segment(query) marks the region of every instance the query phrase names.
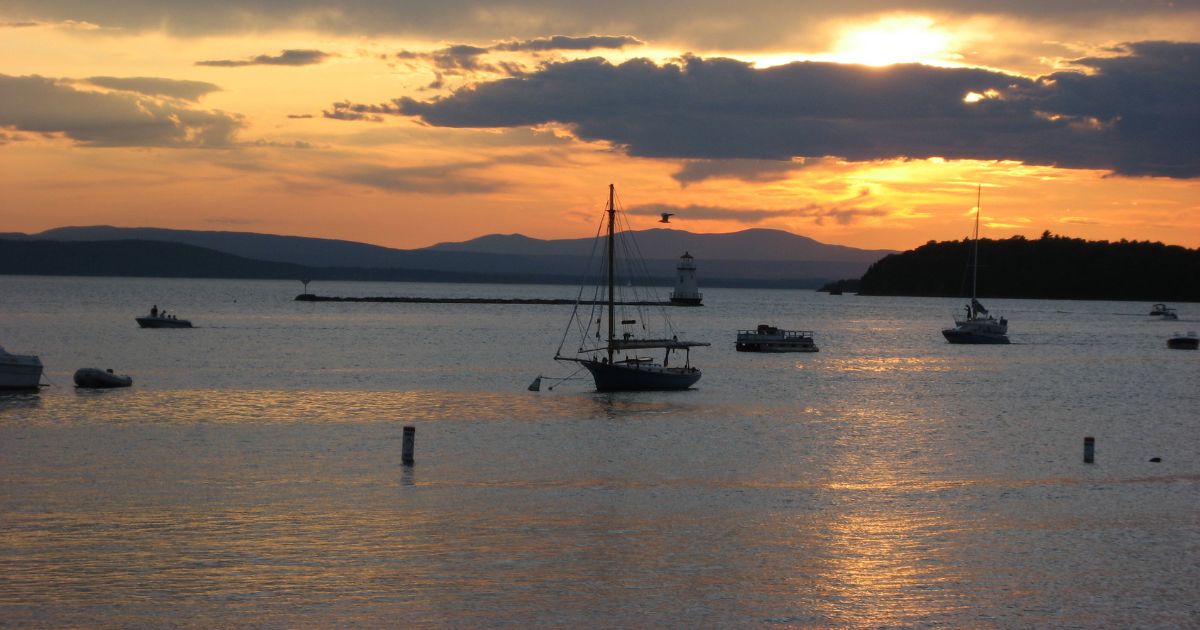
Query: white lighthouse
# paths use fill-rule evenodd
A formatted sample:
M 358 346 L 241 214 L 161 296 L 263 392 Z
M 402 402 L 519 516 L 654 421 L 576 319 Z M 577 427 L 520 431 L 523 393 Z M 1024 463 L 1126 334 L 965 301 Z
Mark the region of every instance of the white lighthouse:
M 696 267 L 693 257 L 686 251 L 681 257 L 677 265 L 677 282 L 674 290 L 670 296 L 670 302 L 675 305 L 686 306 L 701 306 L 702 295 L 699 291 L 695 275 Z

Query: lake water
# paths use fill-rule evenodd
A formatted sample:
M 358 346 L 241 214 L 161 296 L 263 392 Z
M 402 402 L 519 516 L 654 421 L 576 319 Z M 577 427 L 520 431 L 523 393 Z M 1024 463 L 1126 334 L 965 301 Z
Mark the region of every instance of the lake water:
M 705 376 L 691 392 L 597 394 L 586 379 L 526 391 L 535 375 L 568 376 L 573 367 L 552 362 L 571 306 L 296 303 L 299 282 L 0 277 L 0 342 L 10 351 L 40 354 L 50 386 L 37 395 L 0 396 L 0 625 L 30 626 L 889 627 L 1198 627 L 1200 617 L 1200 353 L 1166 349 L 1169 333 L 1200 328 L 1200 304 L 1178 304 L 1182 322 L 1152 321 L 1143 303 L 983 300 L 1010 320 L 1010 346 L 951 346 L 940 335 L 963 300 L 834 296 L 804 291 L 705 289 L 705 307 L 670 311 L 686 337 L 714 342 L 691 355 Z M 572 298 L 573 287 L 321 282 L 310 287 L 318 294 Z M 734 352 L 734 331 L 761 323 L 815 331 L 819 354 L 756 355 Z M 135 377 L 130 390 L 75 391 L 70 377 L 78 367 L 112 368 Z M 195 322 L 192 330 L 141 330 L 132 319 L 154 304 Z M 416 466 L 400 464 L 402 426 L 416 426 Z M 1096 437 L 1096 464 L 1082 463 L 1083 437 Z

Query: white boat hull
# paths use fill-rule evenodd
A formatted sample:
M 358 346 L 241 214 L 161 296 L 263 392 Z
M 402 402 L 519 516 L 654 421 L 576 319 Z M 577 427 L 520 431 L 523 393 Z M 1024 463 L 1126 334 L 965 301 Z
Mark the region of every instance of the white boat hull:
M 815 352 L 820 351 L 816 345 L 811 331 L 801 331 L 785 330 L 766 324 L 761 324 L 754 330 L 739 330 L 736 338 L 735 349 L 740 352 L 780 353 L 789 352 Z
M 738 352 L 781 353 L 808 352 L 818 352 L 819 348 L 810 343 L 806 344 L 782 342 L 737 342 L 735 348 Z
M 997 319 L 989 315 L 983 316 L 978 315 L 968 319 L 955 319 L 956 327 L 949 329 L 944 329 L 942 333 L 948 342 L 954 344 L 1009 344 L 1010 342 L 1007 336 L 1007 321 L 1003 318 Z
M 1192 350 L 1200 349 L 1200 338 L 1194 332 L 1186 335 L 1178 334 L 1171 337 L 1167 340 L 1167 345 L 1169 349 Z
M 11 355 L 3 352 L 0 356 L 0 390 L 18 391 L 23 390 L 35 390 L 39 387 L 43 368 L 39 358 L 31 355 Z

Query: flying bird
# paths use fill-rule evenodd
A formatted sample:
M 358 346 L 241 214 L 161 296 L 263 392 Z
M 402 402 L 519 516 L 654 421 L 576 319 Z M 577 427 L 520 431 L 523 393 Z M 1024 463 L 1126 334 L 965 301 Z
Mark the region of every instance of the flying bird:
M 660 223 L 669 223 L 670 216 L 674 216 L 674 213 L 670 213 L 662 212 L 661 215 Z

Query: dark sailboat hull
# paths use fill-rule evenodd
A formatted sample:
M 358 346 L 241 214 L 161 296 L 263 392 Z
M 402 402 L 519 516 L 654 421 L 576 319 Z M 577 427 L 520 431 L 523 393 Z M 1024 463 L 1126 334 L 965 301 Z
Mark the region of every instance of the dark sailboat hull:
M 136 320 L 141 328 L 192 328 L 192 323 L 188 320 L 174 319 L 158 317 L 137 317 Z
M 605 392 L 614 391 L 667 391 L 688 389 L 700 379 L 701 371 L 695 368 L 665 368 L 661 366 L 634 365 L 617 363 L 613 364 L 586 360 L 580 362 L 593 376 L 597 391 Z
M 942 332 L 947 341 L 952 344 L 1009 344 L 1010 340 L 1006 335 L 983 333 L 971 331 L 964 331 L 957 329 L 944 329 Z

